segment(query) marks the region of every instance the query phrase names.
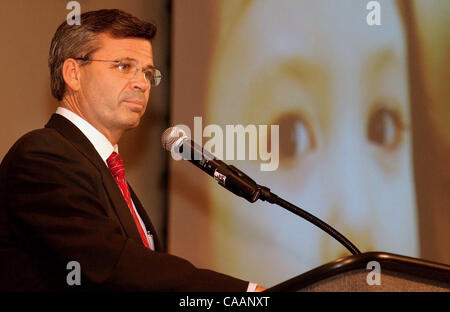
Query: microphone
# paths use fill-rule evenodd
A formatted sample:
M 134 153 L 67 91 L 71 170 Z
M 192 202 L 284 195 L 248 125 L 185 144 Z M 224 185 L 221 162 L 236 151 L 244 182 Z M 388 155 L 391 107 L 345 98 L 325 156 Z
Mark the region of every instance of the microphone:
M 272 193 L 269 188 L 259 185 L 247 175 L 234 166 L 226 164 L 190 139 L 182 129 L 178 127 L 170 127 L 164 131 L 161 137 L 161 141 L 164 149 L 181 157 L 189 161 L 215 179 L 219 184 L 233 193 L 253 203 L 259 199 L 276 204 L 309 221 L 323 230 L 338 241 L 354 255 L 360 253 L 357 247 L 336 230 L 325 222 L 304 210 L 294 205 Z
M 212 177 L 222 186 L 233 193 L 247 200 L 252 203 L 260 199 L 264 199 L 263 193 L 271 192 L 270 190 L 259 185 L 247 175 L 232 165 L 228 165 L 222 161 L 190 139 L 182 129 L 177 127 L 172 127 L 165 130 L 160 138 L 164 149 L 170 152 L 178 154 L 184 159 L 189 161 Z

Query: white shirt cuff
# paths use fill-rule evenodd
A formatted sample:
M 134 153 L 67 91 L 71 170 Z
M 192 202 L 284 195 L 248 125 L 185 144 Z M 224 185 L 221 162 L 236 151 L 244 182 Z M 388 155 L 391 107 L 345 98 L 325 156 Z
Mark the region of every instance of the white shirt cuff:
M 257 284 L 255 283 L 250 282 L 247 289 L 247 292 L 255 292 Z

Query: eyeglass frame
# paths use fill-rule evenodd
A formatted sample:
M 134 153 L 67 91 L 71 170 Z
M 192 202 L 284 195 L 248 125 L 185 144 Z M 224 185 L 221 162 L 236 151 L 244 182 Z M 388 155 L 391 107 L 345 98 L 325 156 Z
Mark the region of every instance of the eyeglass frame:
M 136 66 L 136 69 L 134 74 L 132 78 L 128 78 L 130 80 L 135 77 L 136 77 L 139 70 L 144 74 L 144 80 L 150 84 L 151 86 L 155 87 L 159 85 L 162 79 L 162 75 L 160 71 L 161 70 L 159 70 L 153 66 L 149 66 L 153 73 L 150 79 L 148 81 L 145 75 L 147 71 L 142 71 L 142 67 L 140 67 Z M 92 59 L 84 57 L 78 57 L 73 59 L 88 62 L 106 62 L 115 63 L 118 65 L 125 60 L 136 63 L 137 66 L 137 61 L 133 59 L 127 58 L 122 59 L 118 60 L 112 60 Z M 159 78 L 158 76 L 156 77 L 160 79 L 154 84 L 151 83 L 153 77 L 154 79 L 154 76 L 159 74 Z

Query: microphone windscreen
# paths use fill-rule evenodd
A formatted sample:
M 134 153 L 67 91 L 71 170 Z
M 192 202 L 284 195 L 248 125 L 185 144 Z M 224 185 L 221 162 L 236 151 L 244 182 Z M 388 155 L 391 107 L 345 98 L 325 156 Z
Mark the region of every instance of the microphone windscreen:
M 170 127 L 165 130 L 161 136 L 161 141 L 163 148 L 167 151 L 172 151 L 172 148 L 177 141 L 182 141 L 179 139 L 183 139 L 187 137 L 186 133 L 180 128 L 178 127 Z

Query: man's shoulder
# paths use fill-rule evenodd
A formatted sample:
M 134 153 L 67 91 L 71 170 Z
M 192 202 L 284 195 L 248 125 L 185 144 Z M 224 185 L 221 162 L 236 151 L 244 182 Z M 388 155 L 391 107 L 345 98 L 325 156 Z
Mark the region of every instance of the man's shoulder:
M 74 159 L 80 154 L 70 141 L 62 135 L 57 130 L 50 128 L 43 128 L 39 129 L 33 130 L 25 134 L 16 141 L 5 156 L 2 162 L 2 167 L 13 160 L 16 162 L 18 161 L 22 161 L 34 156 L 49 157 L 60 157 Z
M 55 147 L 62 147 L 68 143 L 66 139 L 54 129 L 48 128 L 42 128 L 40 129 L 33 130 L 25 134 L 16 141 L 10 149 L 7 154 L 27 151 L 34 150 L 44 150 L 46 149 L 55 150 Z

